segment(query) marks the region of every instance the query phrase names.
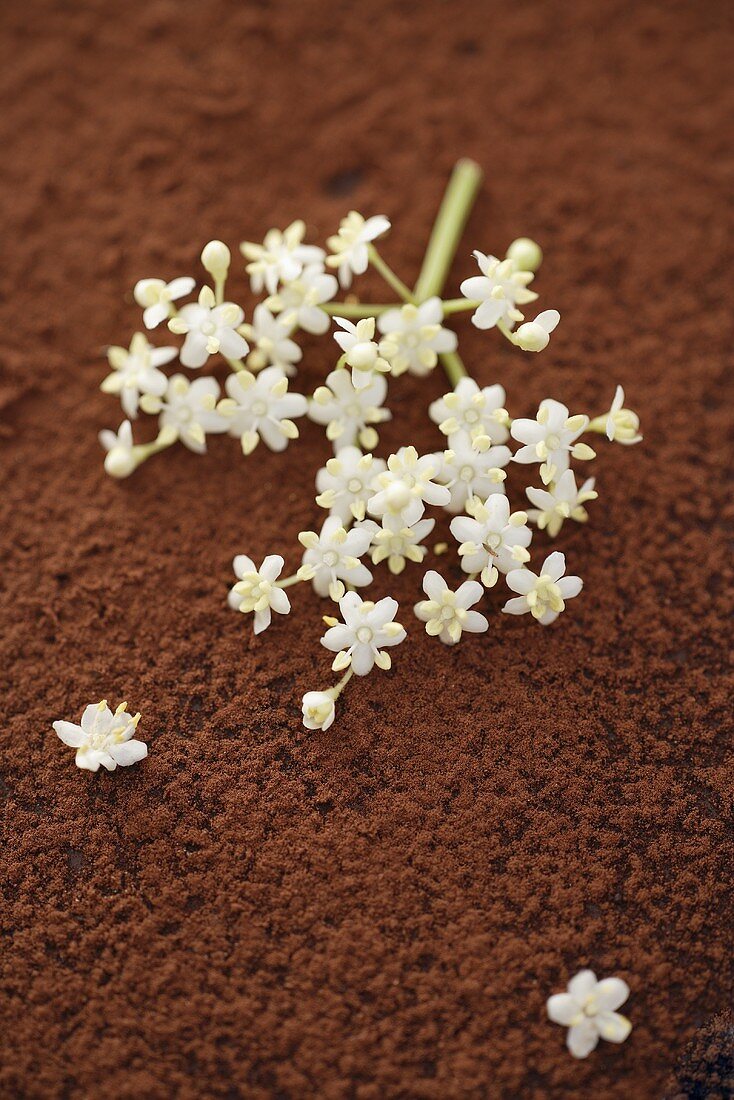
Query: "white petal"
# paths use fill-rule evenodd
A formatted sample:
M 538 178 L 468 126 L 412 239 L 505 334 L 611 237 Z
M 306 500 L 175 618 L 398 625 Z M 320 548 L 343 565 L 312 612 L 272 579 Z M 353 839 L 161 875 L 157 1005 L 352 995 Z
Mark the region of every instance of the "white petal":
M 567 1045 L 570 1052 L 574 1057 L 579 1059 L 584 1058 L 595 1049 L 599 1040 L 599 1034 L 593 1023 L 589 1019 L 584 1020 L 570 1027 L 567 1036 Z
M 596 1025 L 602 1038 L 609 1042 L 616 1043 L 624 1042 L 630 1033 L 632 1026 L 630 1021 L 622 1015 L 615 1012 L 600 1012 L 595 1018 Z
M 264 579 L 273 582 L 278 578 L 284 566 L 284 560 L 282 556 L 278 555 L 269 555 L 264 559 L 259 572 Z
M 448 588 L 447 584 L 440 574 L 434 570 L 428 570 L 424 576 L 422 584 L 423 589 L 429 600 L 440 601 L 442 594 Z
M 548 1016 L 553 1022 L 565 1026 L 570 1026 L 581 1013 L 581 1007 L 576 999 L 570 993 L 560 993 L 549 997 L 546 1004 Z
M 467 611 L 466 617 L 462 623 L 462 630 L 473 633 L 485 632 L 489 628 L 489 623 L 486 617 L 481 613 L 474 611 Z
M 554 582 L 558 581 L 565 574 L 565 557 L 563 553 L 557 551 L 550 554 L 546 559 L 542 566 L 541 573 L 549 577 Z
M 233 560 L 233 570 L 236 576 L 241 579 L 248 573 L 257 572 L 256 567 L 251 558 L 243 554 L 239 554 Z
M 630 992 L 629 987 L 625 981 L 614 976 L 601 981 L 596 986 L 592 998 L 593 1002 L 598 1012 L 608 1012 L 612 1013 L 628 1000 Z
M 529 612 L 529 606 L 524 595 L 507 601 L 502 609 L 503 612 L 508 614 L 519 615 Z
M 583 582 L 581 578 L 574 576 L 564 576 L 558 580 L 557 584 L 560 592 L 564 600 L 573 598 L 579 595 L 583 587 Z
M 552 309 L 541 312 L 535 319 L 535 323 L 541 326 L 549 334 L 553 332 L 557 326 L 560 320 L 560 313 L 556 310 Z
M 128 741 L 115 745 L 109 747 L 109 754 L 118 765 L 123 766 L 129 766 L 147 757 L 148 753 L 148 749 L 146 744 L 137 740 L 128 740 Z
M 53 728 L 63 743 L 71 747 L 78 748 L 86 741 L 86 735 L 79 725 L 63 721 L 54 721 Z
M 536 584 L 536 577 L 529 569 L 514 569 L 506 575 L 506 583 L 511 590 L 524 596 L 533 590 Z
M 290 601 L 285 591 L 279 588 L 275 588 L 271 591 L 269 599 L 271 608 L 277 613 L 283 615 L 287 615 L 291 609 Z
M 589 969 L 585 969 L 576 974 L 568 983 L 567 988 L 568 992 L 583 1004 L 594 991 L 597 981 L 595 973 Z
M 368 674 L 374 666 L 374 653 L 371 646 L 367 644 L 359 643 L 353 648 L 351 659 L 351 666 L 355 674 L 361 676 Z

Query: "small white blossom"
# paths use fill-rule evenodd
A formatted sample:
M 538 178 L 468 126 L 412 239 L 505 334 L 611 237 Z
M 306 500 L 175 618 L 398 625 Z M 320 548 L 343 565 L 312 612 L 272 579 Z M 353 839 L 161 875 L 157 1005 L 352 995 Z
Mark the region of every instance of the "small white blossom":
M 339 518 L 344 525 L 354 520 L 361 521 L 365 518 L 367 501 L 374 493 L 372 484 L 376 476 L 387 469 L 385 461 L 370 454 L 364 454 L 356 446 L 343 447 L 316 474 L 317 504 Z
M 231 301 L 217 305 L 211 288 L 204 286 L 201 291 L 197 303 L 184 306 L 168 324 L 169 330 L 179 335 L 187 334 L 180 355 L 180 362 L 189 369 L 199 369 L 206 363 L 210 355 L 218 353 L 229 359 L 241 359 L 249 350 L 248 344 L 236 329 L 242 324 L 244 317 L 242 309 Z
M 498 493 L 489 497 L 484 503 L 476 497 L 467 502 L 467 511 L 471 510 L 471 516 L 457 516 L 451 521 L 450 530 L 458 542 L 462 568 L 466 573 L 475 574 L 480 573 L 482 584 L 490 588 L 497 582 L 499 572 L 507 573 L 520 567 L 531 558 L 526 548 L 531 543 L 532 533 L 526 523 L 527 517 L 524 512 L 510 513 L 510 505 L 506 496 Z
M 326 731 L 333 723 L 335 716 L 335 701 L 333 695 L 328 691 L 311 691 L 304 694 L 302 702 L 303 724 L 306 729 Z
M 327 332 L 331 324 L 331 316 L 320 307 L 331 301 L 336 295 L 338 288 L 338 282 L 334 275 L 325 273 L 321 264 L 311 264 L 303 269 L 299 277 L 282 286 L 276 294 L 269 297 L 265 303 L 285 324 L 299 328 L 306 332 L 319 335 Z
M 284 590 L 276 584 L 284 565 L 284 559 L 278 555 L 270 555 L 264 558 L 259 570 L 251 559 L 245 555 L 237 555 L 233 561 L 233 568 L 238 581 L 230 590 L 228 601 L 230 607 L 243 613 L 254 613 L 254 631 L 256 635 L 268 628 L 271 622 L 271 611 L 284 615 L 289 615 L 291 608 L 290 602 Z
M 124 420 L 117 432 L 104 428 L 99 434 L 100 443 L 107 453 L 104 462 L 105 471 L 111 476 L 120 479 L 127 477 L 137 468 L 138 463 L 135 456 L 131 424 L 129 420 Z
M 547 1010 L 550 1020 L 568 1028 L 567 1046 L 571 1054 L 578 1059 L 586 1058 L 596 1047 L 600 1037 L 607 1041 L 618 1044 L 624 1042 L 631 1032 L 632 1026 L 627 1018 L 616 1011 L 628 999 L 630 991 L 626 982 L 616 976 L 598 981 L 594 972 L 590 970 L 583 970 L 570 980 L 567 986 L 567 992 L 553 995 L 547 999 Z
M 475 633 L 484 632 L 488 629 L 489 623 L 485 616 L 478 612 L 468 609 L 482 598 L 484 591 L 480 583 L 470 580 L 465 582 L 455 591 L 450 590 L 442 577 L 436 571 L 428 570 L 423 579 L 423 587 L 428 599 L 416 604 L 414 610 L 417 618 L 426 623 L 426 632 L 431 636 L 437 636 L 446 645 L 456 644 L 460 639 L 463 631 Z
M 503 445 L 493 446 L 485 450 L 478 450 L 466 432 L 460 431 L 448 437 L 449 448 L 437 457 L 440 463 L 439 480 L 450 490 L 447 510 L 453 513 L 462 512 L 469 497 L 477 496 L 484 500 L 495 493 L 504 494 L 505 468 L 512 458 L 509 448 Z
M 118 766 L 129 766 L 148 756 L 147 744 L 132 738 L 140 719 L 140 713 L 132 716 L 126 712 L 127 703 L 121 703 L 113 714 L 104 700 L 99 703 L 86 706 L 79 725 L 65 721 L 54 721 L 53 728 L 63 743 L 77 749 L 75 761 L 79 768 L 95 772 L 102 766 L 112 773 Z
M 124 413 L 131 418 L 136 417 L 141 393 L 148 393 L 160 396 L 166 391 L 168 380 L 165 374 L 156 368 L 172 361 L 178 355 L 178 349 L 174 347 L 156 348 L 150 345 L 146 337 L 141 333 L 136 333 L 132 338 L 129 349 L 113 346 L 108 349 L 108 359 L 113 371 L 102 382 L 100 388 L 105 393 L 119 395 Z
M 514 335 L 514 341 L 522 350 L 530 352 L 540 352 L 548 345 L 551 333 L 555 330 L 560 320 L 560 313 L 556 310 L 546 310 L 537 315 L 534 321 L 522 323 Z
M 388 458 L 386 471 L 378 475 L 374 482 L 375 493 L 368 501 L 367 508 L 371 515 L 382 519 L 383 526 L 396 530 L 412 526 L 422 517 L 426 505 L 446 506 L 450 498 L 450 493 L 446 487 L 434 481 L 439 471 L 439 463 L 434 455 L 419 456 L 415 447 L 409 446 L 401 448 Z
M 340 223 L 338 233 L 328 238 L 327 245 L 332 254 L 325 260 L 328 266 L 337 269 L 339 281 L 344 288 L 351 286 L 353 274 L 363 274 L 367 269 L 369 257 L 368 244 L 387 231 L 390 227 L 390 222 L 385 216 L 379 215 L 366 219 L 355 211 L 351 211 Z
M 418 563 L 422 562 L 427 552 L 427 548 L 419 544 L 431 533 L 435 525 L 435 520 L 431 518 L 421 520 L 411 526 L 394 530 L 388 527 L 378 527 L 376 523 L 372 525 L 372 539 L 373 547 L 371 553 L 373 565 L 386 560 L 391 574 L 398 575 L 403 571 L 407 560 Z
M 243 451 L 247 455 L 253 451 L 261 438 L 272 451 L 282 451 L 287 447 L 289 440 L 297 438 L 300 433 L 292 418 L 303 416 L 308 410 L 308 400 L 301 394 L 288 392 L 288 380 L 280 366 L 270 366 L 256 376 L 246 370 L 239 371 L 229 376 L 224 383 L 228 397 L 219 403 L 218 410 L 228 421 L 229 434 L 240 438 Z
M 531 487 L 526 488 L 526 495 L 535 508 L 528 510 L 528 518 L 537 525 L 540 530 L 546 529 L 551 538 L 557 537 L 565 519 L 571 518 L 577 522 L 587 522 L 588 514 L 583 505 L 588 501 L 596 499 L 598 495 L 594 490 L 595 478 L 586 479 L 579 490 L 573 470 L 567 469 L 556 482 L 551 483 L 547 490 Z
M 397 601 L 389 597 L 384 598 L 376 603 L 365 601 L 355 592 L 348 592 L 338 603 L 344 622 L 330 627 L 321 640 L 321 644 L 331 651 L 337 653 L 332 665 L 333 671 L 342 671 L 351 666 L 354 673 L 360 676 L 368 674 L 375 665 L 384 670 L 391 668 L 391 659 L 385 648 L 400 644 L 406 637 L 405 629 L 394 620 L 398 607 Z
M 171 316 L 173 302 L 191 293 L 195 286 L 195 280 L 190 277 L 180 277 L 168 283 L 161 279 L 144 279 L 137 282 L 134 288 L 133 293 L 136 303 L 144 309 L 143 320 L 146 328 L 152 329 Z
M 524 445 L 514 454 L 514 461 L 523 464 L 542 462 L 540 470 L 541 479 L 546 485 L 555 480 L 568 469 L 571 457 L 582 460 L 595 457 L 594 451 L 585 444 L 575 442 L 589 425 L 589 418 L 582 414 L 571 417 L 565 405 L 553 399 L 545 399 L 540 404 L 535 420 L 521 418 L 513 421 L 510 430 L 513 438 Z
M 500 260 L 495 257 L 475 250 L 473 254 L 482 274 L 462 281 L 460 288 L 462 295 L 470 300 L 480 302 L 472 317 L 473 324 L 478 328 L 484 330 L 492 328 L 499 322 L 503 321 L 511 328 L 515 323 L 524 321 L 524 316 L 517 306 L 529 303 L 537 299 L 538 295 L 527 288 L 534 277 L 533 272 L 517 270 L 513 259 Z
M 338 517 L 330 516 L 324 521 L 320 534 L 312 531 L 299 532 L 298 538 L 305 550 L 298 573 L 300 579 L 306 581 L 311 580 L 315 591 L 321 597 L 329 596 L 334 601 L 339 601 L 345 592 L 345 584 L 360 588 L 372 582 L 372 573 L 359 560 L 369 549 L 372 536 L 371 531 L 357 526 L 347 531 Z
M 440 297 L 432 297 L 419 305 L 407 304 L 399 308 L 388 310 L 378 318 L 378 326 L 381 333 L 388 337 L 388 342 L 395 347 L 388 356 L 393 374 L 397 376 L 407 371 L 418 376 L 426 376 L 436 365 L 439 354 L 454 351 L 457 345 L 456 333 L 442 327 L 443 311 Z
M 579 595 L 583 586 L 581 578 L 574 576 L 565 576 L 565 557 L 562 553 L 555 551 L 548 556 L 542 566 L 540 575 L 536 575 L 526 568 L 515 569 L 507 574 L 506 581 L 509 588 L 520 595 L 507 601 L 502 611 L 509 614 L 518 615 L 530 612 L 541 625 L 547 625 L 553 622 L 565 608 L 565 601 Z
M 243 256 L 250 261 L 245 268 L 250 277 L 252 291 L 259 295 L 265 287 L 269 295 L 275 295 L 279 282 L 287 284 L 298 278 L 306 265 L 323 262 L 325 254 L 323 249 L 316 246 L 304 245 L 305 223 L 301 220 L 296 220 L 283 231 L 272 229 L 268 231 L 262 244 L 251 242 L 244 242 L 239 246 Z
M 206 434 L 219 434 L 227 431 L 228 423 L 215 411 L 220 392 L 219 384 L 211 377 L 198 378 L 191 382 L 184 375 L 176 374 L 169 379 L 166 393 L 162 398 L 145 394 L 141 400 L 141 407 L 147 412 L 153 414 L 160 413 L 159 422 L 160 429 L 166 429 L 192 451 L 202 454 L 206 451 Z
M 430 405 L 429 416 L 443 434 L 450 436 L 463 430 L 473 439 L 487 438 L 491 444 L 503 444 L 509 437 L 509 417 L 504 406 L 506 397 L 504 388 L 497 384 L 480 389 L 473 379 L 465 377 L 458 382 L 455 389 Z
M 308 410 L 309 418 L 317 423 L 325 425 L 327 438 L 334 443 L 335 451 L 340 452 L 342 448 L 358 444 L 369 450 L 377 446 L 378 436 L 372 425 L 391 419 L 391 411 L 381 406 L 387 394 L 387 382 L 383 375 L 374 375 L 366 387 L 358 390 L 353 386 L 349 371 L 337 368 L 328 375 L 325 386 L 317 388 Z
M 295 374 L 295 364 L 302 359 L 302 351 L 296 342 L 290 338 L 291 327 L 280 318 L 275 318 L 266 305 L 261 303 L 255 307 L 252 324 L 240 326 L 240 331 L 247 339 L 252 349 L 249 354 L 246 361 L 250 370 L 257 371 L 269 365 L 280 367 L 287 375 Z
M 610 441 L 617 441 L 626 445 L 631 445 L 640 442 L 643 437 L 639 433 L 639 417 L 631 410 L 623 407 L 625 396 L 624 390 L 620 384 L 616 389 L 615 396 L 606 420 L 606 435 Z
M 506 257 L 512 260 L 518 270 L 536 272 L 541 265 L 543 256 L 540 246 L 533 239 L 522 237 L 514 240 L 507 249 Z
M 352 368 L 352 383 L 357 390 L 363 389 L 370 384 L 375 372 L 386 373 L 390 371 L 390 363 L 380 355 L 380 347 L 372 338 L 375 332 L 375 318 L 363 318 L 355 324 L 346 319 L 335 317 L 335 321 L 344 331 L 334 333 L 334 338 L 345 354 L 346 363 Z

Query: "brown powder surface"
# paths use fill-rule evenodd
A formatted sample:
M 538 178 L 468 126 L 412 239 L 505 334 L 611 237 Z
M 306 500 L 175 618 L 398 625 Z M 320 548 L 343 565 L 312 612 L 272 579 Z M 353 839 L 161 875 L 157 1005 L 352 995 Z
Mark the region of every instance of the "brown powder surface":
M 165 1098 L 658 1098 L 696 1029 L 731 1003 L 731 684 L 726 665 L 731 635 L 731 280 L 731 8 L 726 2 L 643 4 L 622 0 L 488 4 L 475 0 L 342 3 L 34 0 L 3 6 L 0 64 L 3 222 L 8 225 L 1 261 L 0 452 L 3 467 L 0 686 L 3 803 L 0 1093 L 6 1097 Z M 587 588 L 552 629 L 498 615 L 503 593 L 490 594 L 492 630 L 449 651 L 424 635 L 412 616 L 421 570 L 379 583 L 398 598 L 411 639 L 395 653 L 394 668 L 355 685 L 326 735 L 301 729 L 300 694 L 330 682 L 328 655 L 318 645 L 322 604 L 305 585 L 292 593 L 296 612 L 259 639 L 225 604 L 234 553 L 284 552 L 289 569 L 298 565 L 297 531 L 317 523 L 312 477 L 329 453 L 322 431 L 310 424 L 284 457 L 262 449 L 244 461 L 234 440 L 215 438 L 205 459 L 175 448 L 120 484 L 103 475 L 97 430 L 120 422 L 118 402 L 99 393 L 106 343 L 127 341 L 139 318 L 129 292 L 137 277 L 194 273 L 201 244 L 216 235 L 234 245 L 302 215 L 321 241 L 349 208 L 389 214 L 395 226 L 383 252 L 407 279 L 415 278 L 440 194 L 454 160 L 473 155 L 488 175 L 447 289 L 472 272 L 471 247 L 500 252 L 518 234 L 535 236 L 547 251 L 537 288 L 564 320 L 543 356 L 523 355 L 460 322 L 461 351 L 479 382 L 503 382 L 513 415 L 529 415 L 549 393 L 575 410 L 603 411 L 619 381 L 644 420 L 643 446 L 600 446 L 590 524 L 563 532 L 559 544 Z M 631 1039 L 574 1062 L 544 1002 L 584 965 L 630 982 Z M 141 710 L 150 759 L 113 775 L 80 773 L 50 727 L 103 696 Z M 394 382 L 382 452 L 407 441 L 432 451 L 441 441 L 425 410 L 446 384 L 436 375 Z M 331 341 L 308 339 L 299 388 L 309 393 L 334 362 Z M 458 580 L 456 556 L 426 560 Z M 232 291 L 252 305 L 241 268 Z M 378 280 L 365 280 L 364 295 L 385 296 Z

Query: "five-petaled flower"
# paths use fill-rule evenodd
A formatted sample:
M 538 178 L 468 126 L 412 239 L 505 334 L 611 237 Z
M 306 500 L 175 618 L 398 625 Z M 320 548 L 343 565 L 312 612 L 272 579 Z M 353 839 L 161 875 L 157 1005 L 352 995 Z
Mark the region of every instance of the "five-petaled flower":
M 390 228 L 390 222 L 385 216 L 379 215 L 366 219 L 356 211 L 351 211 L 340 223 L 338 233 L 328 238 L 327 245 L 331 253 L 326 260 L 327 265 L 337 270 L 339 281 L 344 289 L 351 285 L 353 274 L 361 275 L 366 271 L 369 260 L 368 245 Z
M 298 437 L 298 429 L 292 418 L 303 416 L 308 410 L 308 400 L 301 394 L 288 392 L 288 379 L 280 366 L 270 366 L 256 376 L 245 369 L 229 376 L 224 383 L 228 397 L 219 402 L 217 408 L 219 413 L 228 420 L 229 434 L 240 438 L 243 452 L 250 455 L 261 438 L 272 451 L 283 451 L 290 440 Z
M 435 520 L 432 518 L 420 520 L 409 527 L 405 527 L 394 530 L 389 527 L 381 527 L 367 520 L 365 525 L 370 524 L 373 531 L 371 557 L 375 565 L 386 559 L 390 573 L 397 575 L 403 571 L 407 560 L 418 563 L 423 560 L 427 552 L 427 548 L 421 544 L 434 528 Z
M 148 753 L 147 744 L 133 738 L 140 718 L 140 713 L 132 716 L 126 712 L 127 703 L 121 703 L 113 713 L 104 700 L 97 704 L 91 704 L 85 708 L 79 725 L 65 721 L 54 721 L 53 728 L 63 743 L 77 750 L 75 760 L 77 766 L 82 769 L 97 772 L 100 766 L 111 772 L 119 766 L 131 765 L 145 758 Z
M 408 303 L 401 307 L 384 312 L 378 319 L 378 327 L 381 333 L 387 337 L 385 347 L 390 346 L 388 357 L 393 374 L 397 376 L 407 371 L 414 375 L 421 376 L 428 374 L 436 365 L 439 354 L 454 351 L 457 346 L 456 333 L 442 327 L 443 310 L 440 298 L 434 296 L 418 305 Z
M 335 701 L 332 693 L 328 691 L 311 691 L 304 694 L 302 702 L 303 725 L 306 729 L 326 731 L 332 725 L 335 715 Z
M 462 431 L 469 435 L 472 440 L 487 438 L 490 444 L 504 444 L 509 437 L 508 427 L 509 417 L 504 406 L 506 397 L 504 388 L 498 384 L 481 389 L 473 379 L 467 377 L 459 380 L 454 390 L 430 405 L 429 416 L 443 434 L 450 436 Z
M 477 498 L 471 498 L 467 503 L 467 511 L 471 510 L 471 516 L 458 516 L 453 519 L 450 526 L 451 533 L 460 544 L 459 551 L 463 570 L 470 574 L 481 574 L 482 584 L 490 588 L 497 582 L 499 572 L 506 573 L 519 568 L 531 557 L 526 548 L 531 543 L 532 533 L 526 523 L 527 517 L 524 512 L 510 513 L 510 503 L 505 495 L 498 493 L 491 496 L 484 502 Z
M 278 366 L 288 375 L 295 374 L 295 364 L 301 360 L 302 352 L 297 343 L 290 338 L 291 326 L 284 321 L 282 317 L 275 317 L 264 303 L 260 303 L 254 309 L 252 324 L 240 326 L 240 331 L 247 339 L 251 347 L 247 360 L 248 367 L 254 372 L 270 365 Z
M 416 617 L 426 623 L 426 632 L 431 636 L 437 636 L 446 645 L 456 644 L 460 639 L 463 631 L 474 633 L 486 632 L 489 625 L 487 618 L 479 612 L 468 610 L 483 597 L 484 591 L 481 584 L 472 580 L 465 581 L 454 591 L 450 590 L 444 579 L 435 570 L 428 570 L 423 579 L 423 588 L 428 599 L 416 604 L 414 610 Z
M 557 551 L 547 557 L 538 576 L 525 567 L 508 572 L 506 582 L 509 588 L 520 595 L 507 601 L 502 610 L 507 614 L 520 615 L 530 612 L 541 625 L 550 625 L 565 608 L 565 601 L 580 595 L 584 582 L 577 576 L 565 576 L 565 555 Z
M 308 408 L 308 417 L 315 422 L 326 426 L 326 437 L 334 443 L 334 450 L 339 453 L 342 448 L 353 446 L 357 443 L 369 451 L 377 445 L 379 436 L 373 425 L 391 419 L 391 412 L 383 406 L 387 391 L 387 381 L 383 375 L 376 374 L 371 377 L 367 386 L 359 390 L 355 389 L 348 371 L 337 368 L 327 376 L 325 385 L 317 389 Z
M 340 449 L 337 455 L 327 461 L 325 466 L 318 471 L 316 476 L 317 504 L 339 517 L 344 525 L 354 520 L 361 521 L 365 518 L 367 501 L 374 493 L 372 484 L 377 475 L 386 470 L 386 461 L 369 454 L 363 454 L 358 447 L 351 446 Z
M 325 273 L 321 264 L 309 264 L 296 279 L 288 282 L 266 300 L 267 307 L 277 314 L 284 323 L 313 334 L 324 334 L 331 326 L 331 316 L 321 307 L 333 299 L 338 289 L 337 279 L 333 275 Z
M 367 502 L 368 511 L 371 515 L 382 519 L 383 526 L 395 530 L 412 526 L 422 517 L 426 505 L 446 506 L 450 499 L 449 489 L 435 481 L 440 466 L 433 455 L 419 456 L 415 446 L 402 447 L 388 458 L 386 471 L 378 475 L 374 482 L 375 493 Z
M 195 286 L 195 280 L 190 277 L 179 277 L 168 283 L 161 279 L 153 278 L 139 280 L 134 287 L 133 294 L 136 303 L 144 309 L 143 316 L 143 321 L 146 328 L 152 329 L 171 316 L 173 312 L 172 303 L 191 293 Z
M 241 242 L 240 249 L 243 255 L 249 262 L 245 269 L 250 276 L 252 292 L 259 295 L 265 287 L 269 295 L 274 295 L 280 282 L 286 284 L 298 278 L 305 266 L 322 263 L 325 255 L 324 250 L 316 246 L 304 245 L 305 223 L 301 220 L 296 220 L 283 231 L 274 228 L 268 231 L 262 244 L 251 242 Z
M 524 445 L 514 455 L 514 461 L 523 464 L 539 462 L 541 479 L 546 485 L 555 480 L 568 469 L 571 456 L 580 460 L 587 460 L 595 457 L 595 453 L 587 444 L 575 442 L 589 425 L 589 418 L 583 414 L 570 416 L 567 406 L 553 399 L 546 399 L 541 402 L 534 420 L 523 418 L 513 420 L 510 431 L 513 438 Z
M 352 382 L 357 391 L 368 386 L 375 372 L 387 373 L 391 370 L 389 361 L 381 355 L 381 348 L 373 339 L 375 332 L 375 318 L 363 318 L 355 324 L 346 319 L 335 317 L 335 321 L 345 331 L 334 333 L 334 338 L 344 353 L 346 363 L 352 368 Z
M 170 362 L 178 355 L 178 349 L 172 346 L 157 348 L 150 345 L 144 334 L 136 333 L 132 338 L 129 349 L 112 345 L 108 350 L 108 360 L 114 371 L 103 380 L 100 388 L 104 393 L 119 395 L 123 410 L 128 417 L 134 418 L 137 414 L 141 394 L 147 393 L 159 396 L 165 393 L 168 382 L 166 375 L 157 368 Z
M 503 445 L 491 446 L 485 450 L 480 450 L 465 431 L 460 431 L 448 437 L 449 448 L 437 457 L 439 462 L 439 479 L 449 490 L 448 512 L 458 513 L 464 508 L 468 499 L 474 495 L 484 499 L 496 493 L 504 493 L 505 468 L 512 458 L 509 448 Z
M 587 522 L 588 514 L 584 505 L 588 501 L 596 499 L 598 495 L 594 489 L 595 478 L 586 479 L 579 490 L 573 471 L 569 469 L 545 489 L 530 487 L 526 488 L 526 495 L 535 508 L 528 510 L 528 518 L 537 525 L 540 530 L 546 529 L 551 538 L 557 537 L 565 519 L 571 518 L 577 522 Z
M 376 603 L 365 601 L 355 592 L 348 592 L 339 602 L 339 608 L 345 623 L 331 626 L 321 640 L 322 646 L 337 654 L 332 664 L 333 671 L 342 671 L 351 666 L 353 672 L 360 677 L 368 674 L 375 664 L 382 670 L 391 668 L 391 657 L 384 649 L 400 644 L 406 638 L 406 630 L 394 620 L 398 607 L 397 601 L 389 597 L 383 598 Z
M 169 378 L 166 392 L 163 397 L 144 395 L 140 406 L 147 412 L 153 414 L 160 413 L 159 424 L 161 429 L 168 429 L 174 440 L 178 438 L 189 449 L 200 454 L 206 451 L 206 434 L 219 434 L 227 431 L 227 421 L 215 411 L 220 392 L 219 383 L 210 376 L 198 378 L 191 382 L 183 375 L 177 374 Z
M 249 345 L 236 329 L 244 322 L 244 312 L 239 306 L 231 302 L 223 302 L 217 306 L 214 294 L 210 287 L 204 286 L 199 295 L 198 302 L 185 305 L 168 323 L 169 330 L 176 334 L 187 334 L 180 353 L 180 362 L 190 369 L 201 369 L 211 355 L 219 353 L 226 359 L 239 360 L 249 351 Z
M 256 635 L 268 628 L 271 622 L 271 611 L 284 615 L 290 614 L 291 606 L 287 594 L 276 584 L 284 565 L 284 559 L 278 555 L 266 555 L 258 571 L 253 561 L 247 555 L 237 555 L 233 561 L 233 569 L 238 581 L 230 590 L 228 601 L 230 607 L 243 613 L 254 613 L 254 631 Z
M 516 323 L 524 321 L 524 316 L 517 306 L 527 304 L 537 299 L 538 295 L 527 288 L 535 275 L 531 272 L 517 270 L 515 262 L 511 259 L 502 260 L 475 250 L 473 254 L 481 271 L 481 276 L 474 276 L 463 281 L 460 286 L 461 292 L 467 299 L 480 302 L 472 317 L 473 324 L 478 328 L 484 330 L 491 328 L 503 321 L 511 328 Z
M 298 537 L 305 550 L 298 574 L 299 579 L 306 581 L 311 580 L 317 595 L 339 601 L 345 592 L 345 584 L 359 588 L 372 582 L 372 573 L 359 559 L 368 551 L 373 533 L 369 529 L 355 527 L 347 531 L 338 516 L 328 516 L 324 522 L 320 533 L 309 531 L 300 532 Z
M 594 972 L 590 970 L 583 970 L 568 982 L 567 992 L 553 995 L 547 999 L 547 1010 L 550 1020 L 568 1028 L 567 1047 L 574 1057 L 580 1059 L 587 1057 L 596 1047 L 600 1037 L 607 1041 L 618 1044 L 624 1042 L 633 1027 L 627 1018 L 616 1011 L 628 999 L 630 991 L 626 982 L 616 976 L 598 981 Z

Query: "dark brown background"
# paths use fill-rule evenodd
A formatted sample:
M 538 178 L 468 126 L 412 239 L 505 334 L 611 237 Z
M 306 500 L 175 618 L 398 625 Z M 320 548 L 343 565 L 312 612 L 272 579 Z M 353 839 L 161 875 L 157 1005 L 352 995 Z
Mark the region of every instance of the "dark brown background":
M 3 465 L 0 698 L 7 847 L 3 852 L 1 1090 L 10 1097 L 657 1098 L 686 1041 L 730 999 L 729 864 L 731 689 L 725 678 L 731 587 L 727 368 L 732 346 L 727 204 L 733 184 L 727 3 L 405 3 L 33 2 L 4 5 L 0 70 L 4 221 L 0 444 Z M 462 352 L 479 381 L 505 383 L 513 415 L 528 415 L 550 393 L 576 410 L 603 411 L 619 380 L 643 418 L 646 442 L 636 449 L 600 446 L 592 521 L 559 540 L 587 587 L 554 629 L 497 615 L 502 593 L 491 594 L 492 630 L 450 652 L 423 635 L 411 615 L 421 571 L 380 583 L 398 597 L 412 638 L 395 653 L 394 670 L 355 685 L 331 731 L 307 735 L 299 725 L 301 692 L 330 682 L 314 594 L 296 590 L 296 613 L 256 642 L 247 623 L 224 607 L 233 554 L 280 552 L 297 565 L 296 532 L 317 522 L 312 480 L 329 449 L 312 424 L 284 458 L 261 449 L 245 462 L 235 441 L 216 438 L 206 459 L 176 448 L 121 485 L 103 476 L 97 429 L 120 422 L 118 403 L 98 393 L 107 342 L 126 342 L 138 319 L 129 291 L 137 277 L 195 272 L 200 245 L 214 235 L 236 244 L 301 215 L 321 240 L 351 206 L 394 219 L 385 256 L 413 280 L 450 165 L 462 154 L 478 158 L 488 175 L 449 287 L 471 272 L 470 248 L 499 251 L 522 232 L 540 239 L 547 255 L 537 286 L 564 319 L 544 356 L 523 356 L 461 322 Z M 604 1044 L 582 1064 L 566 1054 L 563 1030 L 545 1020 L 545 999 L 583 965 L 628 979 L 633 1034 L 621 1049 Z M 103 695 L 141 710 L 151 755 L 141 766 L 112 775 L 83 775 L 49 728 Z M 441 441 L 424 414 L 444 386 L 438 375 L 394 383 L 384 448 L 409 441 L 431 450 Z M 331 367 L 330 341 L 309 340 L 300 386 L 309 392 Z M 252 306 L 239 269 L 232 289 Z

